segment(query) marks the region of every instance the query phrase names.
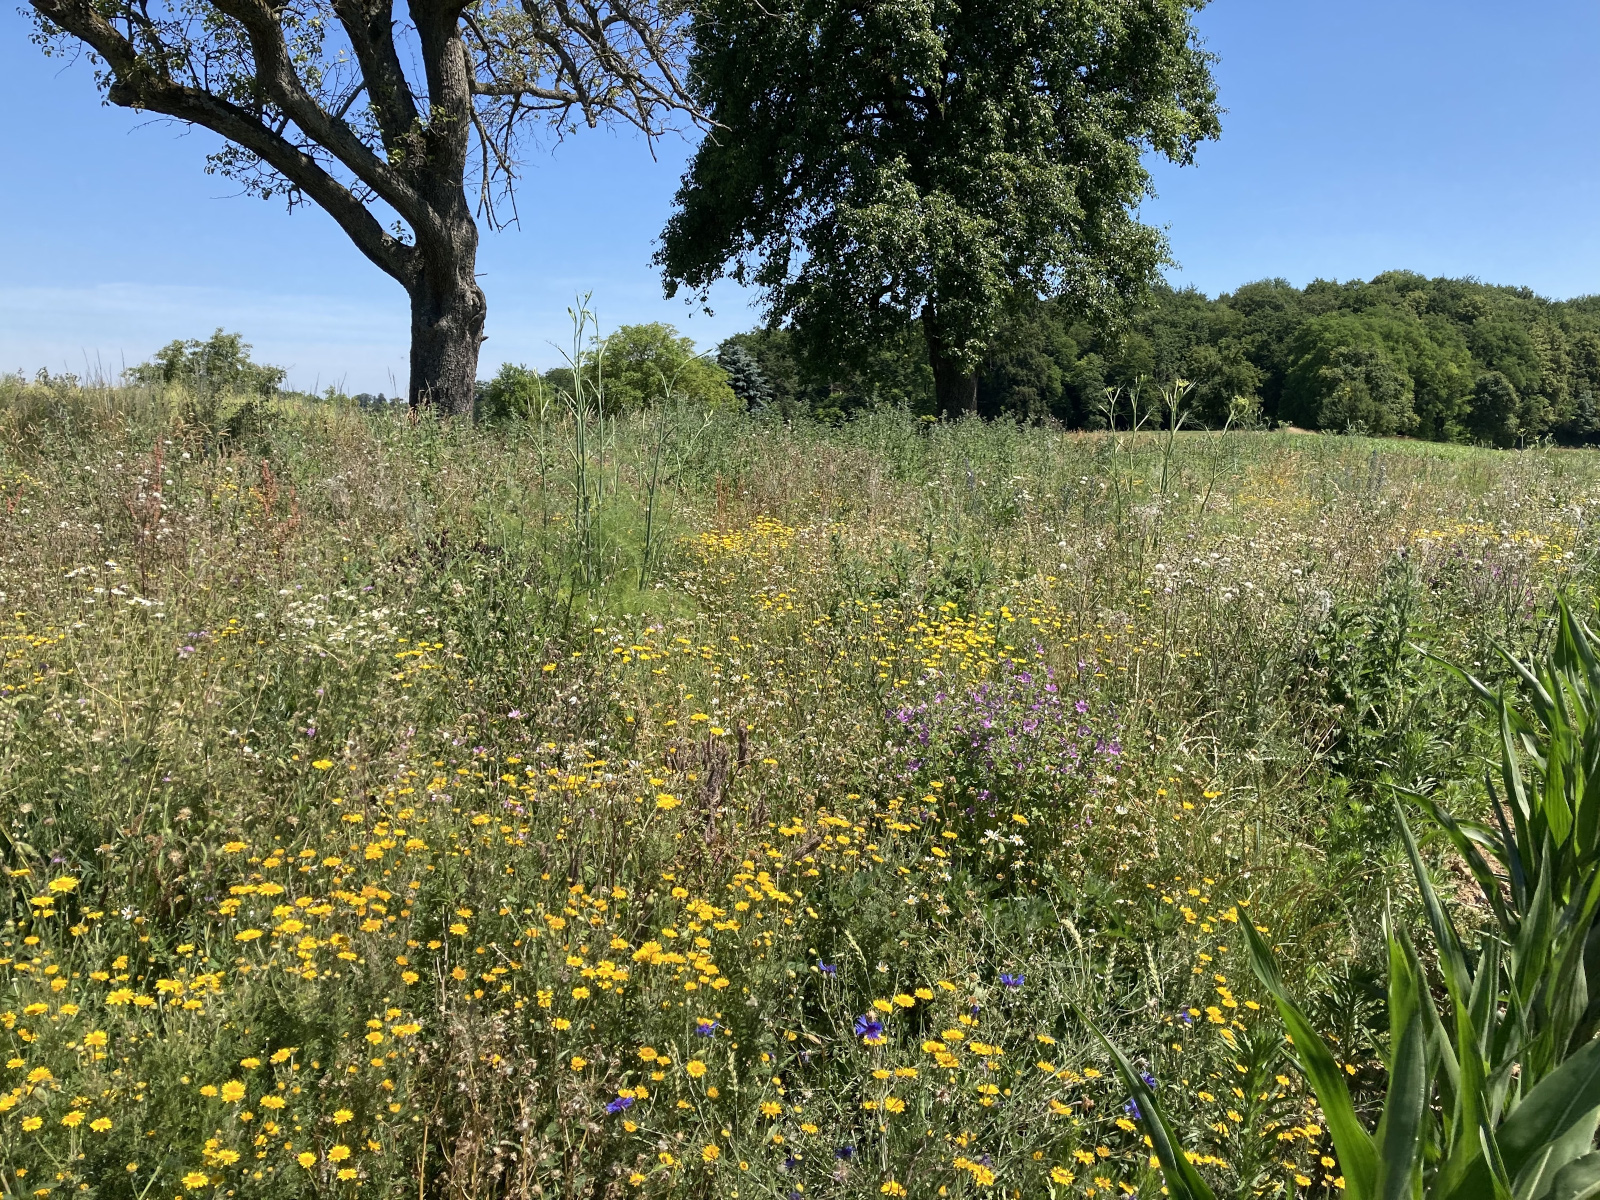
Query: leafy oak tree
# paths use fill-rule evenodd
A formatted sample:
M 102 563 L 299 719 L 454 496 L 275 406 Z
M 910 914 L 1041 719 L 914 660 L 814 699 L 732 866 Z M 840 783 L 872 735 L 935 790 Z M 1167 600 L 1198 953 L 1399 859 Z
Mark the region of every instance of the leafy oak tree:
M 618 118 L 653 136 L 688 106 L 680 75 L 688 28 L 682 0 L 408 0 L 402 15 L 391 0 L 30 0 L 46 53 L 88 49 L 109 102 L 210 129 L 227 143 L 209 158 L 208 170 L 239 180 L 258 195 L 317 204 L 333 218 L 367 258 L 406 289 L 411 302 L 410 401 L 453 413 L 470 413 L 487 302 L 476 280 L 477 217 L 497 225 L 496 201 L 506 205 L 528 135 L 545 126 L 565 131 Z
M 810 353 L 847 360 L 920 322 L 939 407 L 955 412 L 975 406 L 979 368 L 1011 302 L 1020 296 L 1064 297 L 1086 314 L 1114 314 L 1144 292 L 1167 255 L 1162 234 L 1136 220 L 1134 208 L 1150 189 L 1142 155 L 1150 150 L 1181 164 L 1220 129 L 1209 55 L 1200 46 L 1190 19 L 1204 0 L 702 0 L 693 14 L 689 85 L 695 103 L 715 125 L 690 164 L 658 254 L 670 295 L 683 286 L 702 297 L 724 275 L 764 291 L 770 321 L 790 323 Z

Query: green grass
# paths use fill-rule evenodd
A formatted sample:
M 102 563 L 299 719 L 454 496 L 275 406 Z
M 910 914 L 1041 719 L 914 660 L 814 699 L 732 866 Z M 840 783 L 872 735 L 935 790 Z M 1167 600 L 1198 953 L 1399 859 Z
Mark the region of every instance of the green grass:
M 242 412 L 151 392 L 27 387 L 0 390 L 0 851 L 11 874 L 0 945 L 0 1186 L 6 1196 L 648 1196 L 1091 1195 L 1160 1185 L 1107 1057 L 1074 1005 L 1134 1055 L 1220 1195 L 1328 1190 L 1330 1142 L 1245 965 L 1238 915 L 1267 927 L 1296 993 L 1339 1050 L 1364 1113 L 1382 1096 L 1382 903 L 1417 920 L 1386 784 L 1424 789 L 1467 814 L 1496 741 L 1464 685 L 1407 648 L 1420 642 L 1494 683 L 1504 678 L 1491 646 L 1539 647 L 1558 592 L 1591 599 L 1600 468 L 1582 451 L 1501 452 L 1294 434 L 1097 435 L 876 414 L 837 428 L 780 426 L 730 414 L 624 418 L 589 444 L 589 535 L 578 534 L 570 428 L 443 426 L 296 402 Z M 1481 922 L 1466 873 L 1435 846 L 1444 895 L 1466 926 Z M 646 482 L 659 445 L 658 554 L 642 573 Z M 988 745 L 987 718 L 1018 738 Z M 855 1030 L 875 1013 L 882 1042 Z

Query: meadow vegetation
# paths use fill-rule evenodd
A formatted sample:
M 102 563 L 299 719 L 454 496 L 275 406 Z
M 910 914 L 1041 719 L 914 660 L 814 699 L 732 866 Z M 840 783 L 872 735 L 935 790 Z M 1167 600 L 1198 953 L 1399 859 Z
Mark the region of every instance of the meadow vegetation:
M 181 379 L 103 387 L 0 382 L 0 1064 L 0 1194 L 122 1197 L 1121 1196 L 1161 1187 L 1140 1111 L 1090 1020 L 1120 1045 L 1218 1195 L 1328 1194 L 1346 1187 L 1325 1114 L 1297 1068 L 1240 926 L 1259 930 L 1367 1120 L 1389 1087 L 1386 904 L 1396 928 L 1430 928 L 1394 803 L 1405 803 L 1442 906 L 1469 932 L 1497 922 L 1466 863 L 1407 793 L 1464 818 L 1483 815 L 1502 736 L 1468 682 L 1413 647 L 1460 665 L 1493 691 L 1513 676 L 1495 648 L 1535 657 L 1548 645 L 1558 595 L 1582 614 L 1593 604 L 1600 465 L 1583 451 L 1513 452 L 1285 432 L 1079 432 L 878 409 L 833 426 L 722 407 L 546 408 L 539 419 L 476 425 L 291 398 L 200 395 Z

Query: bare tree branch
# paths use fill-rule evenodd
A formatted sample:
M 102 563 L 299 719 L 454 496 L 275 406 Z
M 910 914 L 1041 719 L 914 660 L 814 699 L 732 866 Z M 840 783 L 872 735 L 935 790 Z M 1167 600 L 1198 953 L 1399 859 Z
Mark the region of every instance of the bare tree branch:
M 700 121 L 683 79 L 688 30 L 686 0 L 405 0 L 406 20 L 397 19 L 394 0 L 30 0 L 45 43 L 70 38 L 89 46 L 99 65 L 97 80 L 112 103 L 165 115 L 213 130 L 229 144 L 209 157 L 209 168 L 244 182 L 256 193 L 312 201 L 330 214 L 367 257 L 406 288 L 412 305 L 412 400 L 470 412 L 486 302 L 476 280 L 477 227 L 467 198 L 468 174 L 476 171 L 477 215 L 496 228 L 499 204 L 514 204 L 520 154 L 540 126 L 564 130 L 576 113 L 589 125 L 620 119 L 655 139 L 680 115 Z M 373 206 L 380 202 L 401 219 L 388 231 Z
M 395 279 L 405 279 L 412 248 L 386 232 L 364 204 L 311 157 L 240 107 L 199 90 L 174 83 L 153 72 L 129 42 L 85 0 L 38 0 L 35 8 L 92 48 L 117 75 L 107 94 L 113 103 L 159 113 L 206 127 L 263 159 L 329 213 L 368 259 Z

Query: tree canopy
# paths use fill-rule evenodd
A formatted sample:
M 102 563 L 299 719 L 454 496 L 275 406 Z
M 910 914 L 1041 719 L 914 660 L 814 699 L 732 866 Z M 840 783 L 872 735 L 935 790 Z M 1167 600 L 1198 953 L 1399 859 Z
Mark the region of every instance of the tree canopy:
M 1215 298 L 1158 284 L 1146 304 L 1118 329 L 1088 321 L 1066 304 L 1043 302 L 1019 305 L 1008 314 L 978 373 L 978 411 L 1087 427 L 1097 424 L 1105 387 L 1146 388 L 1184 378 L 1194 385 L 1189 397 L 1192 418 L 1216 426 L 1244 412 L 1274 423 L 1510 446 L 1547 435 L 1568 443 L 1600 441 L 1600 296 L 1553 302 L 1527 289 L 1393 271 L 1366 281 L 1315 281 L 1301 289 L 1280 280 L 1255 281 Z M 790 409 L 830 416 L 888 400 L 927 414 L 939 411 L 923 348 L 912 341 L 868 367 L 801 358 L 789 350 L 790 333 L 760 329 L 736 339 L 756 357 L 776 395 L 791 397 Z
M 861 368 L 909 328 L 921 333 L 940 405 L 955 410 L 974 404 L 977 374 L 1009 308 L 1020 298 L 1056 297 L 1083 315 L 1114 315 L 1142 296 L 1166 255 L 1163 237 L 1133 214 L 1150 185 L 1142 155 L 1152 151 L 1182 164 L 1219 126 L 1209 55 L 1200 48 L 1189 19 L 1199 4 L 1172 0 L 1115 0 L 1087 6 L 1044 0 L 707 0 L 695 9 L 689 87 L 696 106 L 715 124 L 690 164 L 658 256 L 671 294 L 681 285 L 701 294 L 724 275 L 763 290 L 772 321 L 791 324 L 803 355 Z
M 621 326 L 604 342 L 603 375 L 607 407 L 616 410 L 639 409 L 659 402 L 667 397 L 677 397 L 705 407 L 734 408 L 740 401 L 728 384 L 728 375 L 717 363 L 696 355 L 693 341 L 668 324 L 656 322 Z

